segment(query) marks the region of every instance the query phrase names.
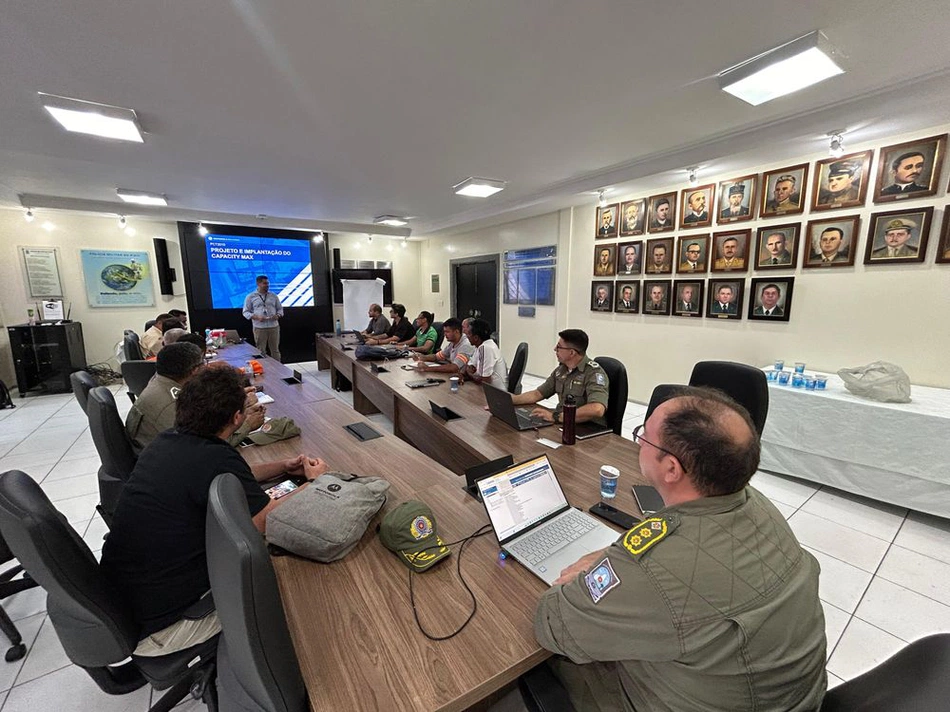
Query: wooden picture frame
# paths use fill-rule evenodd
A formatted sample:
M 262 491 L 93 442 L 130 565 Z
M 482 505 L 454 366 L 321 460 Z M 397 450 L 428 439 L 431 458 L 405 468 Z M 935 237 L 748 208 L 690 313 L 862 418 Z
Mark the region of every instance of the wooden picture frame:
M 738 320 L 742 319 L 742 310 L 745 278 L 708 279 L 707 300 L 705 314 L 707 318 Z M 718 292 L 727 286 L 731 293 L 731 302 L 725 299 L 728 295 L 722 295 Z M 721 296 L 724 301 L 719 301 Z
M 591 282 L 591 305 L 590 310 L 594 312 L 613 312 L 613 295 L 614 285 L 613 281 L 600 280 L 596 280 Z M 600 290 L 604 290 L 603 298 L 601 297 Z
M 619 211 L 619 203 L 614 203 L 602 207 L 598 207 L 596 211 L 595 228 L 595 238 L 600 239 L 605 239 L 616 238 L 618 235 Z M 609 219 L 604 223 L 605 215 Z
M 752 220 L 755 216 L 756 206 L 758 177 L 757 173 L 719 182 L 718 187 L 718 197 L 717 224 L 722 225 Z
M 674 238 L 672 236 L 661 238 L 654 238 L 646 241 L 646 248 L 643 260 L 643 274 L 672 274 L 673 270 L 672 264 L 674 257 L 673 246 L 674 248 Z M 660 261 L 655 253 L 660 246 L 665 247 L 664 259 Z
M 593 248 L 593 276 L 599 278 L 615 276 L 616 266 L 616 244 L 595 244 Z
M 812 194 L 811 211 L 817 211 L 857 207 L 864 206 L 870 178 L 869 172 L 872 154 L 871 149 L 846 155 L 839 158 L 828 158 L 816 162 Z
M 686 229 L 709 227 L 712 223 L 712 217 L 715 211 L 715 183 L 683 189 L 680 194 L 680 229 Z M 699 194 L 703 197 L 700 201 Z
M 672 280 L 668 279 L 664 280 L 644 280 L 642 290 L 642 304 L 641 313 L 645 314 L 669 316 L 671 312 L 671 294 Z M 662 290 L 662 300 L 657 308 L 653 299 L 654 291 L 657 287 Z
M 788 322 L 791 314 L 792 298 L 795 278 L 791 276 L 768 278 L 752 278 L 750 288 L 747 319 L 776 322 Z
M 622 242 L 617 245 L 617 260 L 616 273 L 618 277 L 634 275 L 638 275 L 642 272 L 643 254 L 643 240 Z M 631 253 L 633 260 L 628 269 L 628 252 L 632 249 Z
M 869 220 L 864 261 L 865 265 L 920 263 L 925 259 L 934 207 L 929 206 L 921 208 L 872 213 Z
M 667 193 L 650 196 L 648 202 L 647 231 L 651 234 L 663 233 L 673 231 L 676 226 L 676 215 L 677 195 L 675 191 Z
M 753 259 L 755 270 L 787 270 L 796 268 L 798 259 L 798 245 L 801 227 L 799 222 L 779 225 L 759 227 L 757 231 Z
M 677 266 L 676 273 L 681 274 L 702 274 L 707 271 L 709 260 L 709 244 L 710 238 L 709 234 L 693 236 L 680 236 L 677 251 Z
M 705 287 L 705 281 L 701 279 L 678 279 L 674 281 L 673 292 L 674 300 L 672 310 L 674 316 L 690 318 L 701 318 L 703 314 L 703 307 Z
M 928 197 L 935 194 L 938 190 L 947 138 L 947 134 L 942 134 L 880 148 L 875 186 L 872 201 L 877 204 Z
M 860 216 L 856 214 L 841 217 L 817 219 L 808 221 L 805 237 L 802 241 L 802 268 L 833 268 L 853 266 L 855 259 L 859 234 Z M 837 241 L 833 241 L 833 233 L 829 234 L 828 240 L 823 244 L 821 239 L 824 232 L 838 229 L 841 234 Z
M 643 235 L 646 222 L 646 198 L 639 198 L 621 203 L 620 214 L 621 225 L 620 223 L 620 237 L 627 237 Z M 628 211 L 634 213 L 633 215 L 628 215 Z
M 950 264 L 950 205 L 944 206 L 943 221 L 938 242 L 935 263 L 944 264 Z
M 614 312 L 624 314 L 639 314 L 640 280 L 618 280 L 615 284 L 616 290 L 616 297 L 614 305 Z M 631 292 L 629 300 L 625 300 L 625 291 L 629 289 Z
M 733 230 L 714 233 L 712 237 L 712 249 L 711 272 L 715 273 L 728 272 L 748 272 L 748 261 L 751 239 L 751 229 L 744 230 Z
M 809 163 L 803 163 L 770 171 L 763 173 L 760 218 L 800 214 L 804 211 L 806 190 L 808 181 Z

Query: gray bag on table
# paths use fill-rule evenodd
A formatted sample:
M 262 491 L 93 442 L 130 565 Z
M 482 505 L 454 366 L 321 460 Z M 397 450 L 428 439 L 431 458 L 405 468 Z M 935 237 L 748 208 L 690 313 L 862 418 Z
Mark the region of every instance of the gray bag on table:
M 841 369 L 837 373 L 842 378 L 847 389 L 853 394 L 882 402 L 906 403 L 911 401 L 911 386 L 909 377 L 902 368 L 892 363 L 877 361 L 861 367 Z
M 330 472 L 319 476 L 302 491 L 295 494 L 267 515 L 266 536 L 268 542 L 306 558 L 322 562 L 330 562 L 342 558 L 356 546 L 373 518 L 383 506 L 390 483 L 378 477 L 359 477 L 349 474 Z

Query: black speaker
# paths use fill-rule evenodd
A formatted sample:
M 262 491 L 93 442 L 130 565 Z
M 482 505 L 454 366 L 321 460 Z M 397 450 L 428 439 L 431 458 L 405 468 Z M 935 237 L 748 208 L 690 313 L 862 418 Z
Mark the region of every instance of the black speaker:
M 170 265 L 167 246 L 165 239 L 155 237 L 153 242 L 157 265 L 156 270 L 160 285 L 160 293 L 163 295 L 174 295 L 172 283 L 176 281 L 176 272 Z
M 338 248 L 333 248 L 333 270 L 341 270 L 341 250 Z

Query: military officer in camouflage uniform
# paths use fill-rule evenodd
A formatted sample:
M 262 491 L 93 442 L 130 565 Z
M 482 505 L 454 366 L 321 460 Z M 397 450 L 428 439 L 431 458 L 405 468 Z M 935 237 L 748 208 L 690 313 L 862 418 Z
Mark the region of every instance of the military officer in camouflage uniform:
M 603 419 L 608 404 L 609 380 L 607 375 L 595 360 L 587 358 L 586 352 L 589 342 L 588 334 L 578 329 L 568 329 L 560 332 L 555 351 L 559 365 L 537 389 L 512 397 L 512 401 L 516 406 L 533 404 L 557 394 L 559 402 L 554 411 L 541 407 L 535 408 L 532 414 L 551 422 L 560 422 L 563 403 L 568 394 L 573 395 L 577 406 L 576 422 Z
M 633 436 L 640 446 L 639 462 L 643 476 L 662 496 L 667 506 L 632 529 L 605 550 L 588 555 L 569 567 L 540 600 L 535 619 L 535 633 L 541 645 L 559 655 L 551 663 L 566 685 L 576 709 L 655 711 L 801 711 L 818 709 L 826 689 L 824 620 L 818 596 L 819 567 L 814 557 L 801 548 L 784 519 L 768 499 L 747 484 L 759 462 L 759 442 L 748 414 L 720 392 L 686 387 L 679 395 L 661 404 Z

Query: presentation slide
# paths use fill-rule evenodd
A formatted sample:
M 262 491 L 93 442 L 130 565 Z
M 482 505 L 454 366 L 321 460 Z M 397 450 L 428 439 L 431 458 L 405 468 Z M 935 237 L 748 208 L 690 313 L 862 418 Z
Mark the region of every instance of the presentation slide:
M 207 234 L 205 240 L 213 309 L 242 308 L 247 294 L 256 289 L 256 278 L 259 274 L 269 276 L 269 290 L 278 295 L 284 308 L 314 306 L 313 280 L 309 241 L 284 238 L 275 238 L 213 234 Z

